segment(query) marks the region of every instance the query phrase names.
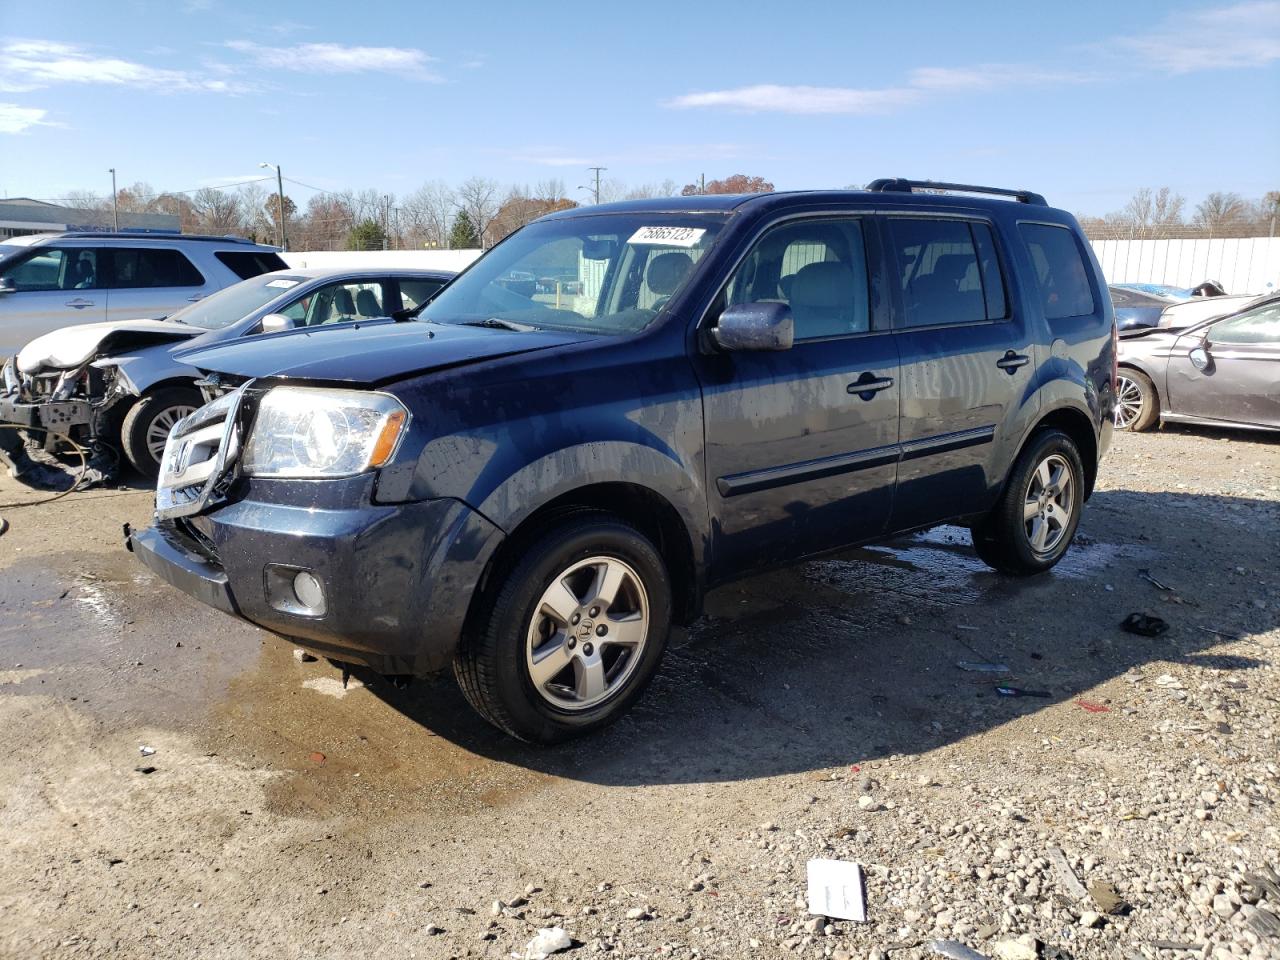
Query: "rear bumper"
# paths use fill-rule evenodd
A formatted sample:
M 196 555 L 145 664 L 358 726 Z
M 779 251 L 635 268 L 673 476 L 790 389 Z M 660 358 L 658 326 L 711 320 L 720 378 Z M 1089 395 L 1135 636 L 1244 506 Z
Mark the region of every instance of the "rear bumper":
M 189 520 L 159 521 L 147 530 L 128 533 L 126 544 L 143 563 L 177 588 L 215 608 L 285 636 L 326 657 L 364 664 L 382 673 L 423 675 L 446 666 L 452 659 L 473 594 L 502 532 L 460 501 L 447 499 L 382 506 L 363 499 L 331 508 L 242 500 Z M 308 571 L 323 587 L 326 609 L 317 617 L 294 612 L 281 599 L 282 570 L 285 583 L 295 572 Z

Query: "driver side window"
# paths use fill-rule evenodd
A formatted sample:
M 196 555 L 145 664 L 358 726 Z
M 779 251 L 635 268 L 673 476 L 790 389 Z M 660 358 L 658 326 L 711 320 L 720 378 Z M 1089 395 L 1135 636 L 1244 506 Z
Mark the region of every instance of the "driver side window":
M 793 316 L 796 341 L 862 334 L 870 331 L 869 283 L 861 221 L 851 218 L 794 222 L 776 226 L 763 235 L 737 268 L 727 287 L 726 305 L 769 302 L 789 305 Z
M 1280 302 L 1221 321 L 1211 326 L 1209 334 L 1210 343 L 1233 344 L 1280 344 Z

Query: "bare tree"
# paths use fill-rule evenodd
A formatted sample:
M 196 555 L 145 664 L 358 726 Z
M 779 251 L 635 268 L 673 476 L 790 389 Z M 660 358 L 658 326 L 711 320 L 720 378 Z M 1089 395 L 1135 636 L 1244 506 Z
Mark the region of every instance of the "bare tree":
M 552 202 L 567 200 L 568 196 L 564 180 L 559 178 L 550 178 L 538 182 L 532 194 L 525 194 L 537 200 Z
M 491 179 L 475 176 L 466 181 L 458 188 L 457 195 L 458 207 L 467 213 L 483 243 L 489 225 L 498 210 L 497 200 L 499 188 L 498 182 Z
M 268 192 L 260 183 L 249 183 L 239 187 L 235 194 L 240 207 L 242 224 L 250 238 L 265 242 L 275 242 L 276 231 L 274 219 L 275 201 L 275 192 Z M 292 212 L 291 205 L 286 205 L 286 210 Z
M 679 195 L 680 189 L 675 180 L 669 178 L 659 183 L 644 183 L 628 189 L 623 199 L 641 199 L 670 197 Z
M 350 204 L 343 195 L 326 193 L 315 195 L 309 200 L 305 214 L 291 230 L 292 245 L 297 249 L 322 250 L 336 250 L 343 249 L 348 235 L 356 221 Z
M 1246 212 L 1246 203 L 1240 195 L 1232 192 L 1212 192 L 1197 206 L 1194 221 L 1208 232 L 1209 238 L 1229 232 L 1229 225 L 1243 218 Z
M 402 224 L 407 244 L 413 247 L 446 248 L 458 202 L 457 198 L 451 187 L 443 181 L 438 180 L 425 183 L 417 190 L 405 197 L 401 202 Z
M 208 234 L 222 235 L 241 232 L 243 228 L 240 205 L 236 196 L 212 187 L 199 189 L 191 198 L 191 203 L 195 217 L 197 229 Z
M 100 211 L 104 209 L 110 209 L 110 197 L 103 198 L 89 191 L 81 190 L 72 190 L 67 193 L 65 197 L 61 198 L 61 203 L 73 209 Z

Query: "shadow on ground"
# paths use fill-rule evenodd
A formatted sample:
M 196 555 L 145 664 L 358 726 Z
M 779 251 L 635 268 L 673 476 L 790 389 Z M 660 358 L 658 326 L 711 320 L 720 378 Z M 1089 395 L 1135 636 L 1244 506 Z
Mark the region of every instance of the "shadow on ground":
M 1214 645 L 1275 627 L 1274 614 L 1251 605 L 1249 580 L 1235 568 L 1270 569 L 1264 530 L 1280 530 L 1280 506 L 1270 501 L 1186 493 L 1099 492 L 1088 505 L 1086 529 L 1052 573 L 1023 581 L 994 574 L 973 555 L 966 530 L 946 527 L 745 581 L 717 591 L 708 601 L 708 614 L 684 636 L 674 637 L 658 675 L 635 710 L 607 732 L 557 748 L 529 747 L 505 738 L 474 716 L 449 678 L 422 682 L 403 691 L 375 683 L 375 694 L 440 737 L 490 759 L 563 777 L 607 784 L 651 784 L 748 779 L 829 767 L 892 755 L 926 751 L 1068 700 L 1118 675 L 1159 662 L 1186 662 L 1222 670 L 1249 671 L 1265 661 L 1213 653 Z M 1146 610 L 1168 619 L 1170 631 L 1154 639 L 1128 634 L 1118 626 L 1129 612 Z M 1005 678 L 958 669 L 958 661 L 999 662 L 1010 668 Z M 1049 693 L 1048 699 L 999 697 L 993 690 L 998 683 Z M 1172 590 L 1161 590 L 1140 574 L 1144 569 Z M 1080 710 L 1078 723 L 1093 724 L 1096 716 Z

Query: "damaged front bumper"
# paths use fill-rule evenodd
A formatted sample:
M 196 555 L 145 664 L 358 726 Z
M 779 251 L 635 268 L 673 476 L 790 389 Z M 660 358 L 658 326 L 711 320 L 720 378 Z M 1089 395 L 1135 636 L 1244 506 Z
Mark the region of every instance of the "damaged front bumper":
M 362 664 L 384 674 L 424 675 L 445 667 L 452 659 L 473 594 L 503 532 L 461 501 L 445 499 L 393 504 L 375 503 L 373 475 L 342 480 L 322 481 L 251 480 L 234 498 L 201 515 L 157 520 L 151 529 L 126 532 L 126 546 L 163 579 L 206 604 L 292 639 L 298 645 L 332 659 Z M 320 593 L 302 596 L 295 585 L 302 574 L 309 575 L 308 586 Z

